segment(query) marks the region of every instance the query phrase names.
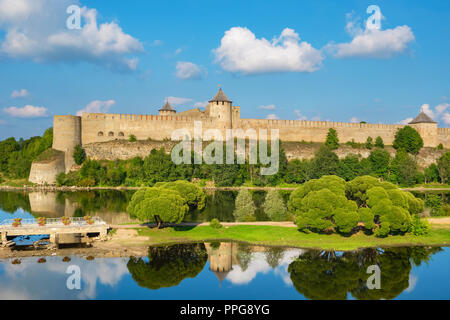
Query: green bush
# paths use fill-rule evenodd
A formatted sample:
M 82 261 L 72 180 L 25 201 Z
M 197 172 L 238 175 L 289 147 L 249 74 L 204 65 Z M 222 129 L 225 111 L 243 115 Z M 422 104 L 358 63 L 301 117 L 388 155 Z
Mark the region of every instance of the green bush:
M 374 215 L 371 209 L 366 207 L 361 207 L 363 208 L 359 208 L 358 211 L 360 218 L 360 223 L 361 221 L 364 225 L 364 228 L 368 230 L 372 230 L 375 226 L 374 219 Z
M 233 212 L 234 218 L 235 216 L 236 221 L 256 221 L 255 214 L 256 207 L 253 201 L 252 196 L 248 189 L 244 188 L 240 190 L 235 201 L 235 209 Z
M 263 207 L 264 213 L 273 221 L 287 221 L 288 217 L 287 213 L 287 209 L 283 199 L 280 194 L 278 190 L 269 190 L 266 195 L 265 200 Z
M 372 137 L 368 137 L 365 144 L 366 149 L 367 149 L 371 150 L 373 147 L 373 139 Z
M 296 216 L 295 221 L 300 230 L 308 229 L 316 232 L 333 231 L 344 233 L 351 233 L 357 229 L 360 221 L 368 231 L 374 231 L 377 236 L 386 236 L 391 233 L 395 234 L 407 232 L 411 224 L 411 214 L 423 213 L 424 205 L 422 200 L 414 197 L 411 193 L 402 191 L 392 184 L 387 182 L 382 182 L 373 177 L 366 176 L 355 179 L 347 183 L 339 177 L 326 177 L 308 182 L 291 193 L 288 204 L 289 210 Z
M 223 227 L 219 220 L 215 218 L 213 219 L 212 219 L 210 223 L 210 227 L 214 228 L 215 229 L 219 229 Z
M 384 148 L 384 144 L 383 139 L 379 136 L 378 136 L 375 141 L 375 147 L 380 148 Z
M 132 134 L 130 135 L 129 136 L 129 141 L 132 142 L 136 142 L 137 140 L 136 136 Z
M 393 147 L 398 150 L 402 149 L 409 153 L 413 154 L 417 154 L 423 146 L 423 140 L 419 133 L 415 129 L 410 126 L 406 126 L 397 130 L 394 140 Z
M 84 150 L 80 145 L 76 145 L 73 152 L 73 157 L 76 164 L 79 165 L 83 164 L 86 159 L 86 154 Z
M 414 215 L 412 221 L 411 225 L 410 230 L 411 233 L 417 236 L 421 236 L 426 235 L 430 232 L 431 228 L 430 224 L 425 220 L 427 219 L 421 219 L 418 215 Z
M 96 184 L 94 179 L 88 178 L 84 178 L 80 180 L 77 185 L 79 186 L 77 187 L 92 187 L 96 185 L 94 184 Z

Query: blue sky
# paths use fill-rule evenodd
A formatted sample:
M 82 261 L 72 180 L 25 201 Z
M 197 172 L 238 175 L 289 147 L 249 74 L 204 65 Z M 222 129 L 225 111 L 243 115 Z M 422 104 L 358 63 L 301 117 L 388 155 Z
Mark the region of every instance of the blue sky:
M 249 1 L 154 1 L 0 0 L 0 138 L 37 136 L 52 125 L 52 116 L 87 111 L 104 111 L 116 113 L 155 114 L 168 96 L 179 112 L 203 104 L 215 94 L 220 84 L 234 104 L 241 106 L 241 116 L 245 118 L 266 118 L 344 121 L 366 121 L 372 123 L 399 123 L 417 115 L 422 108 L 439 122 L 439 127 L 448 127 L 450 123 L 450 60 L 450 1 Z M 81 7 L 81 30 L 68 30 L 66 9 L 71 3 Z M 382 13 L 381 30 L 366 29 L 365 22 L 371 15 L 366 12 L 369 5 L 377 5 Z

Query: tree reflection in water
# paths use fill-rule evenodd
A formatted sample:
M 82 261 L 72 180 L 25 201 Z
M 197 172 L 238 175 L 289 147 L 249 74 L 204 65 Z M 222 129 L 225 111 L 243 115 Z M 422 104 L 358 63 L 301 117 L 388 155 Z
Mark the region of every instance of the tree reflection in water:
M 339 254 L 334 252 L 320 251 L 307 251 L 289 265 L 288 272 L 297 291 L 309 299 L 336 300 L 348 299 L 348 292 L 356 299 L 366 300 L 393 299 L 409 287 L 410 272 L 413 265 L 419 266 L 424 262 L 428 262 L 433 254 L 442 250 L 441 248 L 407 247 L 408 248 L 372 249 L 366 249 L 354 252 L 346 252 Z M 381 290 L 369 290 L 366 285 L 367 279 L 372 275 L 367 273 L 368 266 L 377 264 L 381 271 Z
M 162 288 L 175 286 L 181 283 L 186 278 L 195 278 L 203 269 L 207 260 L 207 255 L 205 245 L 201 244 L 184 244 L 160 247 L 150 247 L 148 255 L 149 261 L 147 262 L 140 258 L 130 258 L 127 267 L 133 278 L 139 286 L 155 290 Z

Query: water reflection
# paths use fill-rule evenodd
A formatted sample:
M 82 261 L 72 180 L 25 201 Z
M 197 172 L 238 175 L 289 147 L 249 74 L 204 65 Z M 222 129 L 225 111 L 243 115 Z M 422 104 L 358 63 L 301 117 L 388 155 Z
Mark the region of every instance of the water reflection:
M 335 252 L 317 251 L 308 251 L 301 255 L 288 268 L 292 281 L 297 291 L 309 299 L 325 299 L 340 300 L 347 299 L 349 293 L 356 299 L 366 300 L 393 299 L 409 287 L 410 273 L 413 265 L 418 267 L 424 262 L 429 262 L 432 255 L 443 250 L 440 248 L 410 247 L 406 248 L 392 248 L 384 250 L 378 249 L 366 249 L 355 252 L 345 252 L 339 255 Z M 381 290 L 369 290 L 366 285 L 367 280 L 370 275 L 366 271 L 370 265 L 379 265 L 381 272 Z
M 256 246 L 227 242 L 213 242 L 150 247 L 146 257 L 118 258 L 99 258 L 91 259 L 74 255 L 63 256 L 18 258 L 0 261 L 0 299 L 202 299 L 358 299 L 431 298 L 444 299 L 449 298 L 450 286 L 448 271 L 450 264 L 450 249 L 416 247 L 381 249 L 368 249 L 351 252 L 332 252 L 289 248 Z M 82 290 L 68 290 L 66 286 L 67 277 L 66 270 L 69 265 L 77 265 L 81 268 Z M 381 271 L 381 290 L 369 290 L 366 285 L 368 265 L 379 264 Z M 46 263 L 39 263 L 40 258 L 46 258 Z
M 131 258 L 127 264 L 128 270 L 138 285 L 152 290 L 175 286 L 186 278 L 195 278 L 203 269 L 207 260 L 207 253 L 204 244 L 184 244 L 180 245 L 176 245 L 160 247 L 149 247 L 148 262 L 141 258 Z
M 16 217 L 27 218 L 43 216 L 50 218 L 66 216 L 71 217 L 81 217 L 87 215 L 100 217 L 109 224 L 119 224 L 135 222 L 126 211 L 126 207 L 135 191 L 103 190 L 95 190 L 93 191 L 59 192 L 38 192 L 34 191 L 29 193 L 24 192 L 0 191 L 0 220 Z M 221 191 L 207 190 L 205 209 L 200 212 L 195 210 L 186 215 L 184 221 L 189 222 L 199 222 L 210 221 L 215 218 L 223 222 L 230 222 L 234 221 L 233 213 L 235 206 L 236 191 Z M 256 208 L 255 214 L 257 221 L 264 221 L 269 220 L 262 208 L 266 194 L 264 191 L 252 191 L 252 195 Z M 438 194 L 442 199 L 443 203 L 449 203 L 450 192 L 442 192 Z M 286 203 L 290 193 L 290 191 L 280 191 Z M 428 193 L 415 193 L 417 197 L 425 198 Z

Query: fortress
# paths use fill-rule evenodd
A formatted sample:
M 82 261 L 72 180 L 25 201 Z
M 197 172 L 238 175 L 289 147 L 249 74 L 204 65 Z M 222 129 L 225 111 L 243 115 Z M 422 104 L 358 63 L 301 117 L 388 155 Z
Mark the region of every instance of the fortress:
M 232 102 L 225 94 L 221 88 L 211 100 L 204 110 L 196 108 L 177 113 L 168 101 L 159 111 L 159 115 L 104 114 L 96 113 L 84 113 L 80 116 L 54 116 L 54 132 L 53 149 L 63 152 L 64 156 L 50 163 L 33 163 L 30 181 L 37 183 L 54 183 L 54 179 L 48 178 L 54 176 L 55 172 L 70 171 L 74 163 L 73 156 L 73 150 L 76 145 L 86 146 L 92 144 L 116 140 L 128 140 L 132 134 L 139 140 L 150 140 L 161 141 L 171 139 L 172 132 L 178 129 L 187 129 L 193 138 L 194 122 L 201 121 L 203 130 L 214 129 L 219 129 L 224 137 L 227 129 L 257 130 L 264 129 L 278 129 L 280 141 L 291 141 L 324 142 L 329 129 L 333 128 L 337 130 L 341 142 L 353 141 L 363 143 L 370 137 L 374 139 L 380 135 L 386 145 L 392 145 L 396 131 L 404 125 L 354 123 L 319 121 L 293 120 L 245 119 L 240 117 L 240 107 L 233 106 Z M 422 112 L 409 125 L 417 130 L 423 138 L 425 147 L 435 147 L 441 144 L 446 148 L 450 148 L 450 128 L 438 128 L 437 123 Z

